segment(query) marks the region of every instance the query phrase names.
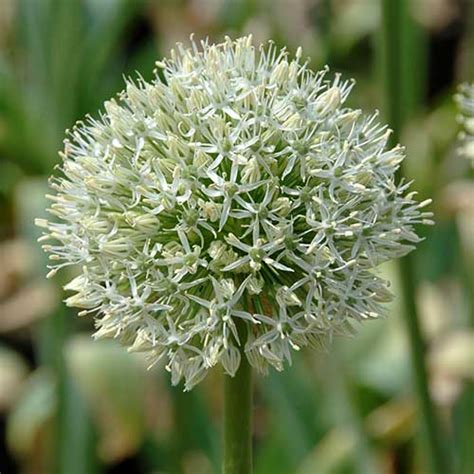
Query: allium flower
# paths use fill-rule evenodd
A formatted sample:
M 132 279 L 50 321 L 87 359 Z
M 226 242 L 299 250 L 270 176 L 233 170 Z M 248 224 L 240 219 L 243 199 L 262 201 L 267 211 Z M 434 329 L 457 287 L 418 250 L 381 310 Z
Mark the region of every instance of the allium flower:
M 460 149 L 460 153 L 474 164 L 474 83 L 470 84 L 466 83 L 459 87 L 459 92 L 455 97 L 459 107 L 460 113 L 461 114 L 459 119 L 465 130 L 459 135 L 462 142 Z
M 250 36 L 212 46 L 206 41 L 171 51 L 171 58 L 157 63 L 159 70 L 151 84 L 142 79 L 129 81 L 117 100 L 106 101 L 104 114 L 97 120 L 90 117 L 74 126 L 65 143 L 61 176 L 50 182 L 56 193 L 50 210 L 56 221 L 38 220 L 54 243 L 44 246 L 54 261 L 50 276 L 63 266 L 77 265 L 81 273 L 65 287 L 75 293 L 65 303 L 84 309 L 79 314 L 96 313 L 97 337 L 114 337 L 134 351 L 145 352 L 153 363 L 164 357 L 174 384 L 184 377 L 187 390 L 204 378 L 208 369 L 219 363 L 232 376 L 239 366 L 241 354 L 236 320 L 244 321 L 247 328 L 245 353 L 252 366 L 264 373 L 270 365 L 281 371 L 285 361 L 291 362 L 292 351 L 308 345 L 318 346 L 333 335 L 351 331 L 352 323 L 378 317 L 391 296 L 387 283 L 373 272 L 381 262 L 407 254 L 420 239 L 413 231 L 414 224 L 430 222 L 431 213 L 420 211 L 429 201 L 417 204 L 407 182 L 395 183 L 395 173 L 405 155 L 402 146 L 388 147 L 389 129 L 377 123 L 377 114 L 367 116 L 344 105 L 354 83 L 337 76 L 329 80 L 327 71 L 311 72 L 299 48 L 294 59 L 270 44 L 255 49 Z

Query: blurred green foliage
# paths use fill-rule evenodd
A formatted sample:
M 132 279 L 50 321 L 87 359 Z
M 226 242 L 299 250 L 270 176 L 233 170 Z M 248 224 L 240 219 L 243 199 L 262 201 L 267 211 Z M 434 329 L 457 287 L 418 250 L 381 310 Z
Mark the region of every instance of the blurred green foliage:
M 176 41 L 186 41 L 191 32 L 214 39 L 251 32 L 258 42 L 270 38 L 292 50 L 301 44 L 315 69 L 325 64 L 357 79 L 352 105 L 366 109 L 380 107 L 409 151 L 404 171 L 423 197 L 433 196 L 437 225 L 425 231 L 425 239 L 413 262 L 414 285 L 408 289 L 418 308 L 424 346 L 413 347 L 427 367 L 429 387 L 445 448 L 456 472 L 470 474 L 474 471 L 474 330 L 474 186 L 469 166 L 456 155 L 456 112 L 451 96 L 458 81 L 473 79 L 473 33 L 473 2 L 438 0 L 393 0 L 383 22 L 380 0 L 0 0 L 0 356 L 0 472 L 37 474 L 142 473 L 208 474 L 220 471 L 221 374 L 217 371 L 189 394 L 171 387 L 162 366 L 147 372 L 144 362 L 111 343 L 90 340 L 91 322 L 80 320 L 60 304 L 61 290 L 52 284 L 44 284 L 45 258 L 39 250 L 32 220 L 43 212 L 47 177 L 57 162 L 65 129 L 88 113 L 96 114 L 103 101 L 122 89 L 123 75 L 151 75 L 154 63 Z M 256 380 L 255 433 L 255 474 L 430 473 L 420 436 L 420 422 L 410 366 L 409 346 L 403 322 L 404 306 L 399 297 L 392 305 L 390 318 L 363 326 L 356 338 L 336 340 L 328 353 L 300 353 L 291 369 Z M 400 296 L 400 273 L 394 264 L 380 269 L 393 283 L 394 292 Z M 393 35 L 392 49 L 385 47 L 380 30 Z M 411 23 L 397 26 L 401 6 Z

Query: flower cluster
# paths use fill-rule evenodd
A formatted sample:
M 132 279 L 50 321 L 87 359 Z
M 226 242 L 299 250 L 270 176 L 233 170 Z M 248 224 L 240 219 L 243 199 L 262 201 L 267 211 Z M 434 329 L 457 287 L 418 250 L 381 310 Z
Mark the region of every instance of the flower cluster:
M 270 365 L 281 371 L 285 361 L 291 362 L 291 352 L 307 345 L 318 346 L 333 335 L 350 331 L 353 322 L 376 318 L 383 312 L 383 304 L 391 299 L 388 284 L 373 272 L 384 261 L 407 254 L 420 239 L 413 231 L 414 224 L 430 222 L 431 213 L 420 210 L 430 202 L 416 202 L 407 182 L 396 183 L 395 173 L 404 157 L 404 148 L 388 146 L 390 131 L 377 123 L 377 114 L 367 116 L 344 105 L 354 83 L 337 76 L 329 80 L 327 70 L 312 73 L 299 48 L 294 58 L 270 44 L 254 48 L 250 36 L 216 45 L 203 42 L 171 51 L 171 57 L 158 63 L 154 81 L 129 81 L 117 100 L 107 101 L 103 115 L 76 124 L 65 143 L 61 177 L 52 178 L 51 221 L 37 220 L 47 230 L 41 239 L 53 241 L 43 246 L 52 256 L 51 276 L 62 266 L 77 265 L 81 273 L 65 287 L 75 293 L 65 303 L 96 315 L 96 337 L 115 337 L 134 351 L 145 352 L 153 363 L 164 357 L 174 384 L 184 377 L 187 390 L 200 381 L 209 369 L 219 363 L 232 376 L 239 366 L 242 350 L 252 366 L 264 373 Z M 247 328 L 243 338 L 235 323 Z
M 455 96 L 460 112 L 460 121 L 464 128 L 460 135 L 460 138 L 462 142 L 460 149 L 461 155 L 470 160 L 474 165 L 474 83 L 470 84 L 466 83 L 460 86 L 459 93 Z

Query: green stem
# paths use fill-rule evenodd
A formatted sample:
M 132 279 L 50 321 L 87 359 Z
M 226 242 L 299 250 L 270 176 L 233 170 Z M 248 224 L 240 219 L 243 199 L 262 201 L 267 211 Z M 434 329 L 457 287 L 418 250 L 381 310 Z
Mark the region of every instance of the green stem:
M 237 319 L 236 324 L 241 344 L 240 348 L 241 356 L 240 365 L 234 377 L 226 375 L 224 381 L 224 451 L 223 474 L 251 474 L 252 470 L 252 371 L 244 351 L 247 327 L 244 320 Z
M 441 441 L 441 431 L 430 395 L 429 390 L 428 376 L 424 358 L 426 345 L 422 337 L 414 293 L 415 283 L 413 276 L 414 266 L 411 256 L 405 256 L 400 262 L 401 285 L 404 304 L 405 324 L 408 336 L 414 386 L 416 390 L 420 412 L 421 424 L 424 440 L 424 445 L 429 463 L 433 474 L 446 474 L 450 472 L 447 466 L 444 448 Z
M 384 83 L 386 117 L 394 131 L 391 144 L 399 143 L 402 129 L 420 101 L 424 84 L 424 73 L 418 76 L 420 68 L 413 68 L 413 62 L 423 57 L 420 47 L 421 30 L 417 28 L 410 15 L 409 8 L 410 4 L 408 0 L 382 0 L 383 19 L 382 46 L 380 61 Z M 450 472 L 441 440 L 441 430 L 429 392 L 428 376 L 424 358 L 426 345 L 421 332 L 415 296 L 416 281 L 414 276 L 415 268 L 413 257 L 409 255 L 400 260 L 401 291 L 404 308 L 403 313 L 407 332 L 414 385 L 420 411 L 420 419 L 425 450 L 432 474 L 446 474 Z M 401 167 L 398 174 L 398 179 L 403 178 L 404 171 Z
M 321 39 L 322 59 L 321 63 L 324 65 L 330 63 L 331 55 L 331 50 L 332 46 L 331 41 L 331 18 L 333 13 L 332 8 L 332 0 L 323 0 L 320 4 L 320 13 L 319 15 L 320 19 L 319 26 L 321 33 Z

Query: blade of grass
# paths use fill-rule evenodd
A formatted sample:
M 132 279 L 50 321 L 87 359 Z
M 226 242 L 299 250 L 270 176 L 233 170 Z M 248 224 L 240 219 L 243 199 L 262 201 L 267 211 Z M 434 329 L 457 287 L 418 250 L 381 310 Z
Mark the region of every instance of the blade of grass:
M 320 49 L 320 66 L 329 64 L 332 53 L 331 23 L 331 19 L 333 12 L 332 0 L 322 0 L 318 5 L 317 9 L 315 8 L 314 16 L 315 26 L 319 33 Z
M 474 472 L 474 451 L 471 445 L 474 438 L 474 382 L 468 381 L 453 410 L 454 439 L 453 444 L 455 448 L 456 462 L 456 470 L 461 474 L 469 474 Z M 463 5 L 464 12 L 464 17 L 467 18 L 463 43 L 463 61 L 461 73 L 461 80 L 470 82 L 474 81 L 474 56 L 472 53 L 474 46 L 474 2 L 465 1 Z M 461 249 L 460 264 L 459 264 L 461 276 L 465 289 L 469 306 L 470 315 L 470 319 L 469 323 L 470 327 L 474 327 L 474 270 L 470 264 L 471 259 L 467 252 Z M 460 242 L 459 234 L 461 230 L 458 225 L 457 232 L 457 241 Z M 474 178 L 474 169 L 470 169 L 469 177 Z
M 472 53 L 474 46 L 474 2 L 470 1 L 465 1 L 462 6 L 465 19 L 467 19 L 465 29 L 465 33 L 463 43 L 464 55 L 461 74 L 463 79 L 469 81 L 474 81 L 474 56 Z
M 183 458 L 191 451 L 199 451 L 205 454 L 216 472 L 218 472 L 220 463 L 219 441 L 212 427 L 208 409 L 201 397 L 201 392 L 194 390 L 184 392 L 181 386 L 173 387 L 170 381 L 167 381 L 171 398 L 173 417 L 174 421 L 173 430 L 169 440 L 169 459 L 168 466 L 173 466 L 173 472 L 176 474 L 183 472 Z
M 420 98 L 424 83 L 423 63 L 419 62 L 421 58 L 420 40 L 421 30 L 417 31 L 409 10 L 409 2 L 405 0 L 382 0 L 382 53 L 379 57 L 384 83 L 386 117 L 394 131 L 392 137 L 393 143 L 399 143 L 402 130 L 407 120 L 413 112 Z M 401 290 L 404 307 L 403 311 L 409 344 L 414 386 L 420 410 L 420 420 L 426 457 L 431 466 L 431 472 L 438 474 L 450 473 L 441 437 L 441 430 L 430 395 L 428 376 L 424 358 L 426 344 L 422 336 L 415 298 L 416 281 L 415 276 L 415 259 L 410 255 L 400 260 Z M 401 166 L 398 178 L 403 178 L 403 170 Z
M 344 360 L 342 360 L 337 348 L 334 348 L 329 367 L 332 373 L 329 377 L 333 377 L 330 383 L 333 387 L 335 396 L 340 407 L 339 412 L 340 420 L 342 425 L 346 424 L 355 441 L 355 446 L 352 454 L 355 470 L 355 472 L 362 474 L 376 474 L 380 472 L 380 468 L 377 464 L 374 451 L 371 445 L 363 425 L 363 419 L 357 402 L 355 396 L 353 387 L 346 369 L 347 365 Z
M 86 403 L 79 389 L 64 368 L 64 372 L 61 385 L 58 387 L 59 393 L 58 419 L 57 423 L 58 437 L 57 442 L 60 448 L 56 457 L 56 473 L 61 474 L 98 474 L 103 471 L 96 452 L 97 440 L 97 433 L 91 420 Z
M 86 406 L 66 369 L 63 351 L 65 340 L 73 328 L 73 317 L 64 305 L 60 305 L 55 312 L 40 322 L 36 339 L 35 339 L 38 362 L 41 366 L 49 367 L 53 372 L 56 380 L 56 396 L 57 404 L 52 447 L 53 459 L 48 472 L 55 474 L 81 474 L 85 472 L 93 474 L 98 473 L 100 468 L 95 453 L 95 433 L 88 414 Z M 40 230 L 34 226 L 34 218 L 44 214 L 46 206 L 46 200 L 45 195 L 48 189 L 44 180 L 40 179 L 30 179 L 18 187 L 16 203 L 18 219 L 19 232 L 36 252 L 33 256 L 36 268 L 45 273 L 46 265 L 46 257 L 35 241 L 40 235 Z

